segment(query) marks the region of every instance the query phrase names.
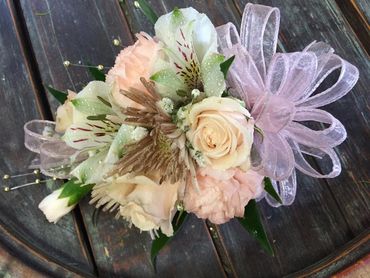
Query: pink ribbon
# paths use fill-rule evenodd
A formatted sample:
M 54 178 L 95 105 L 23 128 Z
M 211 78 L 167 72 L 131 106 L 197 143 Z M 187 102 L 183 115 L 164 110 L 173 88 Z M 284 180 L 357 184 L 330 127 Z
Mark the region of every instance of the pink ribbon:
M 33 168 L 38 167 L 44 175 L 61 179 L 66 179 L 70 177 L 70 171 L 82 161 L 86 158 L 86 154 L 79 153 L 78 150 L 72 148 L 66 145 L 66 143 L 61 139 L 61 135 L 55 132 L 55 122 L 44 120 L 33 120 L 28 122 L 24 125 L 25 139 L 25 147 L 31 151 L 40 155 L 38 160 L 39 165 L 32 165 Z
M 296 190 L 296 169 L 307 175 L 318 178 L 332 178 L 338 176 L 341 171 L 340 161 L 333 148 L 343 142 L 346 138 L 346 131 L 343 125 L 329 113 L 317 108 L 338 100 L 351 90 L 358 80 L 359 73 L 356 67 L 334 54 L 334 50 L 328 45 L 322 42 L 314 42 L 307 46 L 302 52 L 286 53 L 276 53 L 276 49 L 280 18 L 279 9 L 260 5 L 247 4 L 244 11 L 239 35 L 236 28 L 231 22 L 217 28 L 220 52 L 229 57 L 235 54 L 235 60 L 229 71 L 227 81 L 233 95 L 244 100 L 247 107 L 254 119 L 256 124 L 264 133 L 263 139 L 256 133 L 252 154 L 253 160 L 253 168 L 263 175 L 270 177 L 273 181 L 273 185 L 280 195 L 284 205 L 289 205 L 294 201 Z M 307 160 L 306 155 L 321 159 L 328 159 L 333 164 L 330 173 L 322 174 L 315 170 Z M 319 86 L 334 70 L 340 70 L 340 74 L 335 83 L 325 90 L 320 90 Z M 326 128 L 318 129 L 312 129 L 303 123 L 308 121 L 314 122 L 321 127 L 325 124 Z M 273 206 L 280 206 L 272 197 L 266 196 L 267 201 Z

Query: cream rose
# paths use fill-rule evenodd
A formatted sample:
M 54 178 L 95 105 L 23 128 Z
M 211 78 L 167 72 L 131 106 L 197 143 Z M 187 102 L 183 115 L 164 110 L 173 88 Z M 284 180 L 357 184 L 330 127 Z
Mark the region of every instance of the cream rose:
M 159 174 L 151 178 L 144 176 L 134 176 L 127 174 L 117 178 L 113 177 L 108 179 L 106 183 L 94 187 L 92 193 L 92 199 L 90 203 L 97 202 L 96 206 L 99 207 L 105 205 L 105 209 L 115 208 L 118 204 L 119 211 L 117 216 L 121 216 L 126 220 L 134 225 L 143 231 L 149 231 L 156 230 L 160 228 L 162 232 L 168 236 L 173 235 L 172 219 L 176 211 L 175 205 L 178 199 L 180 190 L 180 183 L 173 184 L 167 183 L 158 184 Z
M 73 105 L 71 101 L 76 97 L 76 93 L 72 91 L 68 90 L 68 94 L 67 99 L 64 103 L 64 104 L 59 106 L 56 113 L 56 125 L 55 129 L 56 131 L 61 133 L 65 132 L 68 127 L 73 123 Z
M 249 169 L 250 154 L 253 138 L 254 124 L 252 119 L 247 120 L 250 116 L 249 112 L 236 100 L 231 98 L 209 97 L 191 106 L 187 117 L 191 129 L 186 134 L 194 149 L 201 152 L 205 164 L 219 170 L 225 170 L 234 167 L 241 167 L 245 170 Z
M 149 80 L 154 63 L 157 58 L 159 49 L 160 49 L 159 44 L 153 40 L 154 39 L 142 31 L 140 34 L 136 34 L 137 40 L 134 45 L 129 46 L 125 48 L 117 55 L 114 66 L 108 73 L 106 77 L 106 82 L 109 84 L 115 84 L 112 94 L 113 99 L 118 106 L 127 107 L 129 106 L 138 108 L 138 104 L 130 100 L 120 93 L 120 90 L 129 90 L 130 88 L 134 88 L 146 92 L 146 90 L 140 80 L 141 76 Z
M 198 217 L 204 219 L 208 219 L 215 224 L 222 224 L 235 217 L 242 217 L 244 214 L 244 208 L 250 200 L 256 198 L 262 193 L 263 189 L 262 183 L 263 177 L 256 172 L 249 170 L 245 172 L 236 167 L 225 171 L 216 170 L 208 167 L 206 168 L 199 168 L 197 172 L 197 178 L 199 187 L 198 189 L 193 186 L 187 186 L 184 201 L 185 209 L 189 212 L 193 212 Z

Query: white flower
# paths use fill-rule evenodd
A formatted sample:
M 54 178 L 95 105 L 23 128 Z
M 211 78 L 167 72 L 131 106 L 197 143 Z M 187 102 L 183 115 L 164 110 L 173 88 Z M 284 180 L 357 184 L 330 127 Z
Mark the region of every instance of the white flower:
M 197 98 L 201 93 L 200 90 L 196 89 L 192 90 L 191 94 L 193 99 Z
M 71 175 L 75 177 L 81 182 L 85 184 L 98 183 L 102 181 L 107 173 L 113 168 L 115 163 L 122 157 L 125 145 L 142 139 L 147 133 L 146 129 L 139 127 L 129 126 L 122 123 L 120 109 L 115 106 L 112 100 L 112 86 L 100 81 L 92 81 L 81 91 L 77 94 L 71 102 L 73 105 L 73 124 L 69 126 L 62 138 L 68 146 L 78 150 L 82 153 L 87 151 L 90 157 L 81 163 L 71 171 Z
M 158 103 L 159 107 L 164 111 L 169 114 L 171 114 L 172 113 L 174 108 L 174 104 L 172 100 L 170 98 L 164 97 L 166 98 L 162 98 Z
M 214 26 L 206 15 L 198 12 L 192 8 L 186 8 L 184 9 L 176 9 L 170 13 L 162 16 L 158 19 L 155 25 L 156 38 L 162 43 L 162 52 L 154 66 L 154 73 L 150 78 L 156 82 L 157 90 L 163 95 L 175 100 L 179 100 L 184 96 L 184 92 L 190 94 L 193 89 L 203 89 L 207 96 L 221 96 L 226 86 L 223 74 L 220 69 L 220 65 L 224 60 L 224 56 L 217 52 L 217 34 Z
M 75 206 L 75 204 L 74 204 L 70 206 L 68 204 L 69 200 L 68 196 L 67 198 L 59 198 L 60 195 L 62 191 L 62 187 L 44 198 L 40 203 L 38 207 L 45 215 L 48 221 L 51 222 L 55 223 L 62 217 L 70 212 Z
M 151 231 L 161 229 L 162 232 L 168 236 L 173 235 L 173 228 L 171 223 L 176 210 L 175 205 L 179 197 L 180 192 L 182 192 L 180 182 L 173 184 L 166 182 L 159 184 L 160 176 L 158 172 L 156 175 L 150 178 L 145 176 L 133 176 L 129 174 L 116 178 L 114 177 L 109 178 L 104 184 L 97 185 L 93 188 L 92 197 L 90 204 L 97 202 L 95 206 L 99 207 L 104 206 L 104 210 L 110 210 L 119 209 L 117 217 L 121 216 L 126 220 L 134 225 L 142 231 Z

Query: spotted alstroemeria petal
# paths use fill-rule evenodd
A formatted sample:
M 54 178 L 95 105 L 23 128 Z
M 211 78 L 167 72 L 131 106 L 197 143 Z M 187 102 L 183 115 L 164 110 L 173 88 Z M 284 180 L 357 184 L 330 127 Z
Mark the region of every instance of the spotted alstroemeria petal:
M 187 91 L 188 89 L 184 82 L 180 79 L 178 75 L 176 75 L 176 72 L 170 68 L 169 68 L 158 71 L 153 75 L 152 75 L 150 79 L 156 82 L 156 86 L 159 93 L 164 97 L 169 97 L 174 100 L 178 100 L 181 98 L 175 92 L 179 90 L 183 90 Z
M 176 9 L 172 12 L 159 18 L 155 26 L 156 35 L 163 45 L 162 49 L 163 53 L 162 59 L 158 59 L 154 68 L 154 74 L 152 79 L 156 81 L 158 91 L 162 94 L 177 99 L 176 91 L 183 90 L 189 93 L 194 89 L 198 89 L 202 91 L 204 87 L 203 78 L 201 71 L 201 65 L 204 59 L 212 53 L 217 53 L 217 37 L 215 28 L 206 15 L 199 13 L 191 7 L 184 9 Z M 212 85 L 206 85 L 210 89 L 215 96 L 216 94 Z M 183 86 L 178 86 L 179 80 Z M 170 87 L 178 89 L 173 90 L 169 90 Z M 203 76 L 208 80 L 208 75 Z M 177 78 L 173 77 L 175 73 Z M 162 85 L 165 81 L 166 85 Z M 218 81 L 218 75 L 216 77 Z
M 101 147 L 111 143 L 113 141 L 115 134 L 118 129 L 117 125 L 107 120 L 108 121 L 97 121 L 93 123 L 80 123 L 71 125 L 64 134 L 63 139 L 66 143 L 68 145 L 73 148 L 78 149 L 90 148 Z
M 103 82 L 99 81 L 92 81 L 80 92 L 77 95 L 72 101 L 74 108 L 79 112 L 85 115 L 113 114 L 112 108 L 109 102 L 109 94 L 111 90 L 111 86 Z
M 80 164 L 71 172 L 71 175 L 77 178 L 81 183 L 86 184 L 96 184 L 102 182 L 104 178 L 106 173 L 107 173 L 113 168 L 114 164 L 104 163 L 104 161 L 108 152 L 108 148 L 105 148 L 96 153 Z
M 221 71 L 220 65 L 224 60 L 224 56 L 220 54 L 214 53 L 205 57 L 201 65 L 201 74 L 203 82 L 204 91 L 208 97 L 213 96 L 220 97 L 226 88 L 226 86 L 223 73 Z
M 155 24 L 155 28 L 156 36 L 168 46 L 174 49 L 178 46 L 177 42 L 173 35 L 175 31 L 186 26 L 189 22 L 193 21 L 193 27 L 192 38 L 188 39 L 189 43 L 191 41 L 197 54 L 199 62 L 203 60 L 207 53 L 217 51 L 217 35 L 215 27 L 206 15 L 201 13 L 190 7 L 191 8 L 180 9 L 176 9 L 171 13 L 161 16 Z

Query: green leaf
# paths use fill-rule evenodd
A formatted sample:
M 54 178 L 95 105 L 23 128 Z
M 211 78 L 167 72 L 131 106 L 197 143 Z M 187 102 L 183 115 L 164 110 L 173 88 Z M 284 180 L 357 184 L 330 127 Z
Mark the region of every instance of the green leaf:
M 93 80 L 101 81 L 105 82 L 106 78 L 105 73 L 100 70 L 96 67 L 92 65 L 89 63 L 87 63 L 89 67 L 89 71 L 90 75 L 95 79 Z
M 46 86 L 47 89 L 55 98 L 57 100 L 62 104 L 64 104 L 64 103 L 67 99 L 68 94 L 61 91 L 57 90 L 50 86 Z
M 152 241 L 151 252 L 151 261 L 155 271 L 156 271 L 156 260 L 157 256 L 160 251 L 176 234 L 185 220 L 188 214 L 184 211 L 178 211 L 174 217 L 172 223 L 174 231 L 174 235 L 171 237 L 169 237 L 165 235 L 159 230 L 158 231 L 158 237 L 157 237 Z
M 140 9 L 150 22 L 154 25 L 158 19 L 158 17 L 156 13 L 154 12 L 152 8 L 146 0 L 136 0 L 138 1 L 134 1 L 134 5 L 138 8 Z
M 264 186 L 265 184 L 264 190 L 279 203 L 282 204 L 282 201 L 279 195 L 276 191 L 272 184 L 270 179 L 269 177 L 265 177 L 264 180 Z
M 247 205 L 245 208 L 244 217 L 245 218 L 238 218 L 239 221 L 244 228 L 254 237 L 258 240 L 261 245 L 270 255 L 274 256 L 274 253 L 263 227 L 259 214 L 255 200 L 251 200 Z
M 224 75 L 225 80 L 228 72 L 228 71 L 232 64 L 235 58 L 235 55 L 232 56 L 228 59 L 221 63 L 220 66 L 221 70 Z
M 92 184 L 85 185 L 77 181 L 77 179 L 73 179 L 63 184 L 62 191 L 58 198 L 68 198 L 68 206 L 70 206 L 76 204 L 87 194 L 91 191 L 94 185 Z

